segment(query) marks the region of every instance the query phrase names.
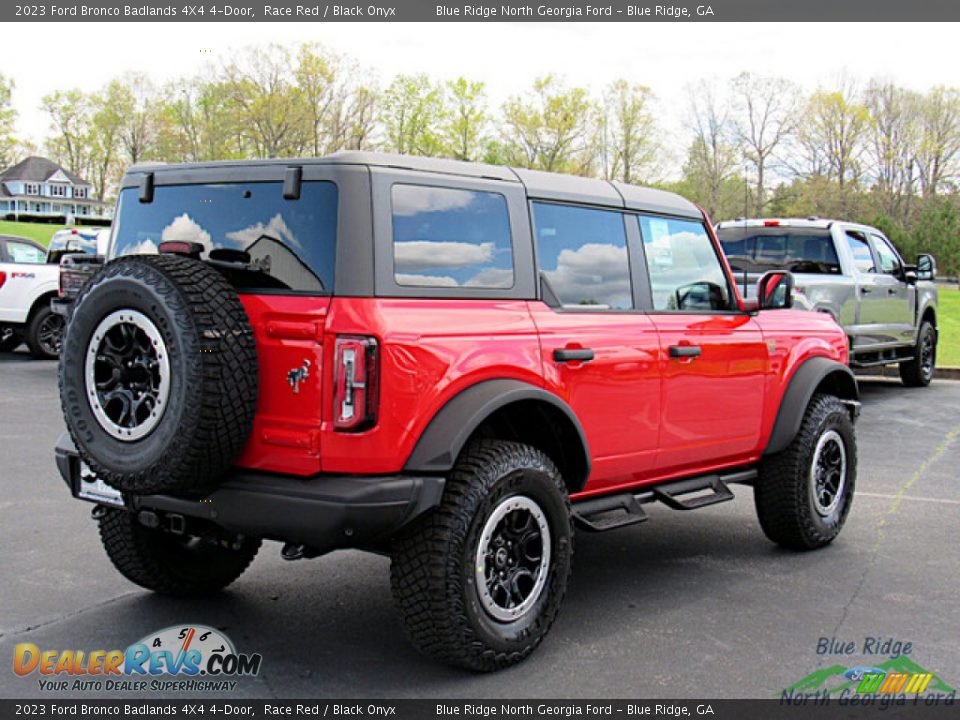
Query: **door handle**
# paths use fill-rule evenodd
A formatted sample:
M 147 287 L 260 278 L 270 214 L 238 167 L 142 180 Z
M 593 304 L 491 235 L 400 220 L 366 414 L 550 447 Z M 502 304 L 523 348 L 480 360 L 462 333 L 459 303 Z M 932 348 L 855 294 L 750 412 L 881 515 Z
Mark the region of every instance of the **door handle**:
M 864 286 L 861 286 L 860 289 L 861 294 L 867 294 L 872 292 L 872 288 Z
M 594 351 L 589 348 L 558 348 L 553 351 L 553 359 L 557 362 L 589 362 L 593 360 L 595 356 Z
M 702 351 L 701 346 L 689 345 L 675 345 L 669 347 L 669 356 L 672 358 L 695 358 L 700 356 Z

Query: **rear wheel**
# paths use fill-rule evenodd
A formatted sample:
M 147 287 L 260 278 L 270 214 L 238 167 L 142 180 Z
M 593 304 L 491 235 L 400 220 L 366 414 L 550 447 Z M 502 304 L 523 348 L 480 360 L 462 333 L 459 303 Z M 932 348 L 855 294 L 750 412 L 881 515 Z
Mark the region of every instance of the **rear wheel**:
M 754 489 L 755 506 L 762 529 L 769 539 L 785 547 L 796 550 L 808 550 L 822 547 L 833 541 L 843 527 L 853 501 L 857 458 L 853 423 L 846 407 L 835 396 L 816 394 L 808 406 L 798 435 L 785 450 L 765 460 Z
M 230 541 L 190 535 L 178 535 L 162 530 L 143 526 L 132 512 L 116 509 L 106 509 L 99 520 L 101 541 L 112 563 L 131 582 L 161 594 L 180 596 L 194 596 L 211 594 L 227 586 L 239 577 L 251 563 L 260 547 L 260 539 L 238 538 Z
M 407 634 L 419 650 L 441 661 L 478 671 L 491 671 L 509 666 L 526 658 L 546 635 L 559 612 L 571 567 L 573 539 L 569 502 L 561 476 L 551 460 L 539 450 L 519 443 L 489 440 L 476 443 L 465 450 L 446 483 L 441 505 L 395 539 L 391 570 L 392 590 Z
M 923 321 L 918 332 L 918 338 L 914 354 L 914 360 L 907 362 L 900 363 L 899 370 L 903 385 L 911 387 L 927 387 L 933 379 L 935 367 L 937 335 L 934 326 L 928 321 Z
M 37 309 L 32 316 L 27 328 L 26 341 L 32 355 L 38 359 L 56 359 L 59 355 L 62 347 L 65 324 L 65 318 L 53 312 L 48 305 Z

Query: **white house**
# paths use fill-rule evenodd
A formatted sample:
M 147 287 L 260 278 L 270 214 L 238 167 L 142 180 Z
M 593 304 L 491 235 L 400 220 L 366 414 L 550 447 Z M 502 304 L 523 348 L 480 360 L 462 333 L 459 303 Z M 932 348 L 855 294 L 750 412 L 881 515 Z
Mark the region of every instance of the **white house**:
M 66 216 L 68 223 L 77 218 L 105 218 L 106 204 L 92 197 L 94 190 L 93 185 L 46 158 L 31 156 L 0 173 L 0 216 L 11 216 L 15 219 L 22 215 L 35 216 Z

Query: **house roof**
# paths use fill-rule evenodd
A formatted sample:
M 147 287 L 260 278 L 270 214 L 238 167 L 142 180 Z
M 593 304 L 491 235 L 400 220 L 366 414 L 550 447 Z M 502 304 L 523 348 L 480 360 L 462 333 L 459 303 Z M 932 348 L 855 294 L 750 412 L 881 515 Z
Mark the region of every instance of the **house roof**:
M 73 184 L 82 185 L 88 185 L 92 184 L 77 175 L 68 171 L 50 159 L 36 156 L 31 156 L 0 173 L 0 181 L 4 182 L 18 180 L 32 182 L 44 182 L 59 171 L 63 173 Z

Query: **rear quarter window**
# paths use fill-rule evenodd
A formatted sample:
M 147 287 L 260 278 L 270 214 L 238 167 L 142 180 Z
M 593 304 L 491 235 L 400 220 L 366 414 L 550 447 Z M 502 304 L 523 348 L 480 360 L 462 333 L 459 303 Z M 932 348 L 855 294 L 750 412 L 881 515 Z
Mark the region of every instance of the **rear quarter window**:
M 335 183 L 324 181 L 310 181 L 302 183 L 300 199 L 284 200 L 281 182 L 197 184 L 156 187 L 153 202 L 139 203 L 137 188 L 126 188 L 121 193 L 118 207 L 117 232 L 111 255 L 155 254 L 163 241 L 195 242 L 203 246 L 202 258 L 211 259 L 225 256 L 217 250 L 245 252 L 243 271 L 231 271 L 229 278 L 243 290 L 326 294 L 332 292 L 336 249 L 338 192 Z
M 411 287 L 430 287 L 508 289 L 514 286 L 514 270 L 512 240 L 507 202 L 504 196 L 495 192 L 396 183 L 391 190 L 392 231 L 394 278 L 397 285 Z

